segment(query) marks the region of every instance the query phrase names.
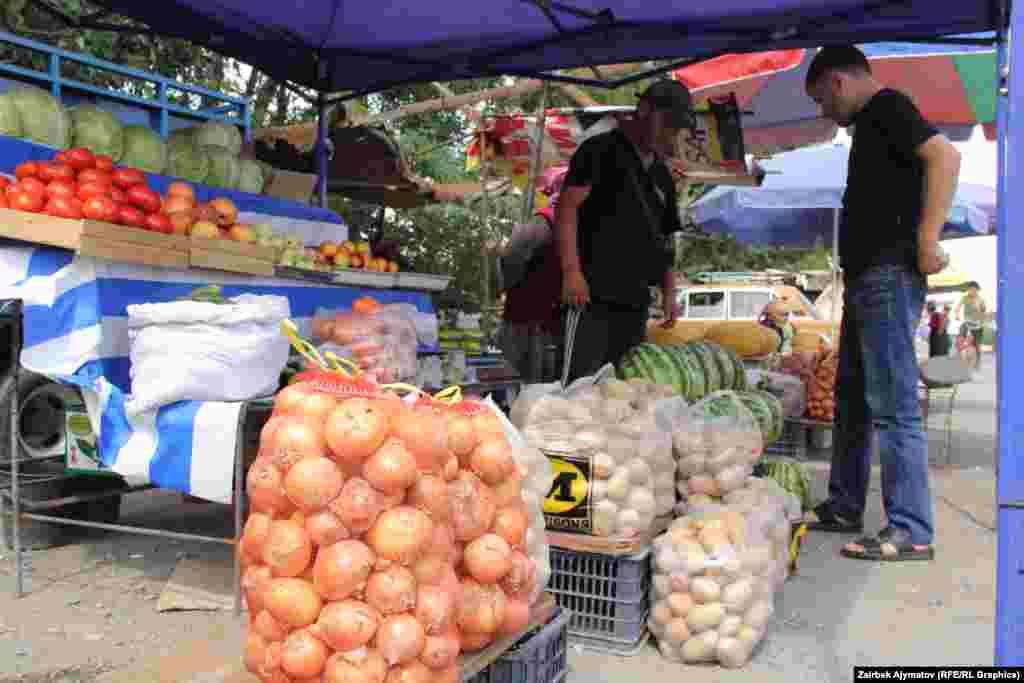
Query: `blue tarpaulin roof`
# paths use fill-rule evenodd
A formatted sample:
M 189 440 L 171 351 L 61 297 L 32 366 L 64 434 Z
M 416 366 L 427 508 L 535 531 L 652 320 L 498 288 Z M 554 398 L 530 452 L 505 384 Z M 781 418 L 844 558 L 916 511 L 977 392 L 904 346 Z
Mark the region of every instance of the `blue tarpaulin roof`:
M 998 20 L 995 0 L 664 0 L 655 3 L 626 0 L 572 0 L 544 3 L 527 0 L 456 0 L 371 2 L 334 0 L 159 0 L 100 0 L 96 4 L 147 23 L 156 32 L 194 41 L 250 64 L 273 77 L 324 91 L 377 90 L 402 83 L 471 78 L 499 74 L 535 75 L 548 70 L 655 59 L 705 57 L 720 53 L 818 46 L 831 43 L 903 40 L 993 30 Z

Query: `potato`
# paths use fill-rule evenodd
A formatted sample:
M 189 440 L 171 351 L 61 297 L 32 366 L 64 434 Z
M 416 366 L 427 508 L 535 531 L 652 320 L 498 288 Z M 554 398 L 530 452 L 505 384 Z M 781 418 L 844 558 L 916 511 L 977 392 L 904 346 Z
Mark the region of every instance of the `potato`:
M 625 505 L 626 508 L 634 510 L 642 517 L 653 517 L 655 512 L 656 502 L 654 495 L 649 489 L 641 487 L 634 487 L 628 496 Z
M 735 615 L 730 615 L 725 617 L 718 628 L 719 635 L 722 637 L 736 637 L 743 626 L 743 621 L 741 616 Z
M 665 638 L 658 641 L 658 648 L 661 655 L 666 659 L 670 661 L 681 661 L 681 656 L 678 648 L 673 647 Z
M 693 508 L 698 508 L 714 504 L 714 500 L 710 496 L 703 494 L 686 495 L 687 503 Z
M 676 547 L 682 552 L 685 562 L 686 572 L 690 574 L 696 574 L 706 569 L 707 565 L 707 556 L 702 547 L 698 542 L 692 541 L 687 541 Z
M 717 631 L 706 631 L 695 636 L 686 641 L 681 649 L 683 660 L 687 663 L 694 663 L 715 661 L 716 653 L 716 648 L 719 637 Z
M 618 467 L 608 480 L 608 495 L 609 499 L 619 502 L 625 501 L 631 489 L 629 482 L 628 471 L 622 467 Z
M 750 473 L 749 465 L 741 464 L 729 467 L 718 472 L 715 476 L 715 483 L 721 493 L 726 493 L 741 488 L 749 477 Z
M 634 458 L 627 463 L 626 468 L 627 466 L 630 483 L 636 486 L 644 486 L 653 488 L 653 475 L 651 466 L 645 461 L 638 458 Z
M 735 551 L 726 534 L 725 531 L 715 528 L 706 528 L 701 530 L 698 538 L 705 551 L 709 554 L 720 558 L 735 555 Z
M 600 429 L 593 428 L 579 430 L 574 436 L 574 440 L 582 450 L 596 450 L 601 449 L 605 446 L 607 439 L 605 435 Z
M 691 580 L 690 585 L 690 591 L 694 599 L 698 603 L 705 604 L 718 602 L 722 594 L 719 584 L 710 578 L 699 577 Z
M 633 417 L 634 411 L 632 406 L 628 400 L 622 399 L 606 399 L 601 408 L 601 413 L 604 418 L 613 423 L 617 424 L 625 421 Z
M 624 508 L 619 510 L 617 535 L 627 537 L 636 536 L 649 527 L 653 517 L 644 517 L 637 510 L 629 508 Z
M 615 378 L 607 378 L 599 387 L 600 391 L 606 399 L 613 399 L 632 400 L 637 397 L 638 393 L 637 388 L 622 380 Z
M 689 492 L 693 494 L 701 494 L 713 497 L 717 497 L 721 494 L 716 482 L 711 476 L 703 474 L 698 474 L 689 478 L 687 483 Z
M 614 534 L 617 528 L 618 506 L 613 502 L 609 500 L 604 500 L 597 503 L 594 507 L 592 518 L 592 527 L 594 535 L 606 537 Z
M 754 590 L 752 581 L 748 580 L 742 580 L 730 584 L 725 587 L 721 594 L 721 600 L 727 611 L 732 614 L 740 614 L 744 613 L 750 604 L 754 597 Z
M 683 593 L 689 593 L 689 576 L 681 572 L 675 572 L 670 577 L 670 584 L 672 592 Z
M 721 637 L 717 642 L 715 650 L 716 654 L 716 658 L 721 665 L 727 668 L 739 668 L 746 664 L 750 655 L 750 650 L 741 641 L 736 638 L 728 637 Z
M 738 449 L 734 448 L 730 448 L 719 452 L 712 452 L 716 453 L 706 460 L 706 469 L 714 475 L 736 464 L 742 460 L 741 455 Z
M 664 631 L 667 640 L 676 647 L 682 647 L 691 637 L 691 633 L 684 619 L 678 618 L 671 621 L 666 627 Z
M 608 485 L 606 480 L 595 479 L 590 482 L 590 500 L 594 503 L 607 499 L 608 489 Z
M 755 646 L 760 642 L 764 635 L 764 631 L 752 628 L 748 626 L 744 626 L 740 630 L 736 637 L 742 643 L 748 647 L 752 651 Z
M 675 592 L 670 594 L 666 602 L 675 617 L 686 617 L 695 605 L 693 597 L 688 593 L 681 593 Z
M 691 541 L 697 538 L 697 532 L 693 529 L 684 525 L 677 525 L 674 521 L 668 532 L 668 541 L 677 546 L 682 544 L 687 541 Z
M 670 514 L 674 509 L 676 502 L 675 492 L 674 491 L 668 494 L 660 494 L 656 493 L 655 498 L 655 511 L 658 516 Z
M 652 583 L 654 590 L 655 597 L 659 599 L 666 598 L 672 591 L 671 582 L 671 578 L 669 574 L 665 573 L 666 574 L 655 574 L 652 579 Z
M 687 614 L 687 623 L 693 633 L 698 633 L 717 628 L 726 615 L 724 607 L 719 603 L 694 606 Z
M 592 473 L 596 479 L 609 479 L 615 470 L 615 461 L 605 452 L 595 454 L 591 461 L 592 469 Z
M 761 575 L 770 567 L 772 560 L 771 546 L 765 543 L 761 543 L 747 548 L 741 555 L 745 570 L 754 575 Z
M 686 478 L 700 474 L 706 471 L 705 460 L 702 456 L 696 455 L 684 457 L 678 460 L 677 467 L 677 474 L 679 477 Z
M 670 608 L 667 600 L 662 600 L 657 602 L 651 612 L 651 621 L 657 624 L 663 629 L 676 617 Z
M 765 600 L 760 600 L 753 604 L 744 616 L 744 624 L 756 630 L 763 630 L 767 624 L 774 611 L 772 604 Z

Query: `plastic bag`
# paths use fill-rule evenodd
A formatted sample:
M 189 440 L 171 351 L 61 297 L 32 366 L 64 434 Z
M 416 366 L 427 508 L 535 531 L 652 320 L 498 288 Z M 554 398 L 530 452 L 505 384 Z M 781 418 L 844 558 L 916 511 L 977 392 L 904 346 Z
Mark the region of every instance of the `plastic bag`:
M 654 540 L 652 604 L 648 625 L 664 657 L 688 663 L 715 662 L 730 668 L 742 667 L 748 662 L 756 646 L 764 637 L 774 609 L 775 596 L 787 577 L 791 527 L 786 515 L 786 494 L 770 481 L 751 478 L 744 487 L 728 494 L 736 502 L 698 506 L 674 521 L 667 532 Z
M 322 348 L 357 363 L 361 369 L 381 383 L 412 380 L 416 377 L 417 365 L 417 333 L 414 325 L 403 308 L 392 306 L 382 306 L 371 312 L 339 311 L 327 309 L 317 309 L 312 326 L 313 337 L 323 344 Z
M 132 394 L 125 406 L 129 414 L 138 414 L 183 400 L 212 401 L 239 401 L 272 395 L 278 387 L 281 372 L 287 362 L 289 353 L 288 341 L 280 333 L 280 323 L 289 316 L 289 303 L 286 297 L 249 295 L 245 294 L 221 304 L 186 301 L 128 306 Z

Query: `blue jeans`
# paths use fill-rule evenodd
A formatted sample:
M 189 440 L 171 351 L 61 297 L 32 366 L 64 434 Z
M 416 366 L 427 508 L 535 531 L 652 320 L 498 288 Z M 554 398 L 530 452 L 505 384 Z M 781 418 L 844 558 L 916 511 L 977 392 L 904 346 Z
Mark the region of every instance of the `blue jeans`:
M 914 544 L 932 544 L 934 529 L 928 477 L 927 437 L 923 427 L 918 388 L 919 370 L 912 338 L 926 298 L 926 279 L 919 273 L 897 265 L 872 268 L 846 284 L 840 342 L 840 357 L 836 387 L 836 433 L 829 485 L 830 502 L 836 515 L 859 520 L 864 513 L 871 472 L 872 432 L 878 432 L 883 502 L 889 525 L 909 531 Z

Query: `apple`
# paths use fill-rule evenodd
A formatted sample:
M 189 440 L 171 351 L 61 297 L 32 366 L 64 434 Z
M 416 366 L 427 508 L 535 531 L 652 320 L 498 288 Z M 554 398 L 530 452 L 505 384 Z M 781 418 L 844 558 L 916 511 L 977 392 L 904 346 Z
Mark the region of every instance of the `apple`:
M 226 198 L 216 198 L 209 203 L 209 207 L 215 211 L 217 215 L 216 224 L 222 228 L 229 228 L 237 222 L 238 214 L 238 209 L 232 201 Z
M 356 249 L 357 253 L 361 254 L 361 255 L 370 253 L 370 246 L 368 242 L 363 241 L 356 243 Z
M 357 254 L 353 254 L 350 258 L 351 260 L 349 268 L 358 269 L 363 268 L 363 264 L 364 262 L 363 257 Z
M 351 267 L 352 259 L 351 255 L 343 250 L 337 253 L 333 258 L 335 266 L 347 268 Z
M 183 212 L 179 213 L 174 213 L 169 215 L 169 219 L 173 230 L 173 234 L 187 235 L 190 234 L 194 221 L 191 212 Z
M 339 251 L 339 245 L 333 242 L 325 241 L 320 244 L 319 250 L 322 255 L 329 258 L 333 258 Z
M 341 249 L 350 253 L 356 253 L 356 247 L 355 243 L 349 240 L 345 240 L 347 241 L 342 242 L 340 246 Z
M 244 224 L 235 224 L 228 231 L 230 240 L 231 239 L 238 242 L 255 243 L 256 239 L 256 235 L 251 226 Z
M 397 262 L 391 261 L 388 264 L 388 272 L 395 273 L 399 272 L 399 267 Z
M 197 222 L 192 226 L 190 234 L 195 237 L 199 237 L 209 239 L 217 239 L 221 237 L 219 228 L 212 222 L 202 220 Z

